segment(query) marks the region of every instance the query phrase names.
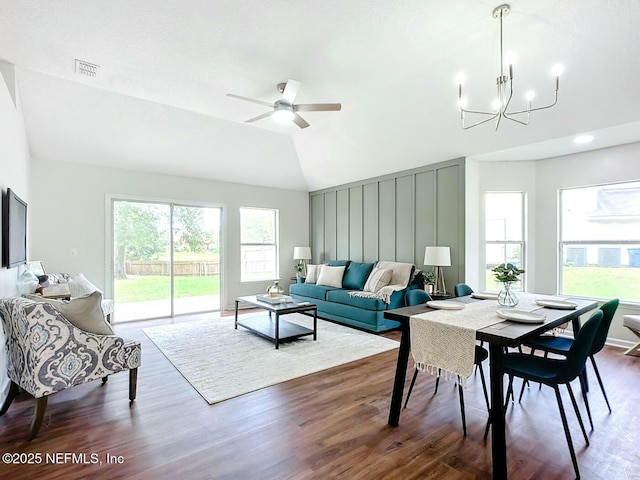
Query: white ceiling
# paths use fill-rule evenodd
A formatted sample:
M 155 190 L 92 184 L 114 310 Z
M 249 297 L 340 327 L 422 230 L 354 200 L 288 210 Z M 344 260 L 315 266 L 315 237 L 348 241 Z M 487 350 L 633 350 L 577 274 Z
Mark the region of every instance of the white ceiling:
M 53 2 L 0 0 L 0 59 L 15 64 L 32 157 L 44 160 L 63 160 L 301 190 L 313 190 L 463 156 L 485 160 L 516 160 L 540 158 L 640 140 L 640 3 L 636 0 L 511 0 L 512 11 L 504 20 L 505 52 L 515 51 L 515 97 L 519 100 L 533 87 L 542 103 L 552 99 L 553 81 L 548 71 L 556 61 L 564 64 L 557 107 L 533 114 L 529 127 L 503 121 L 497 132 L 489 124 L 465 131 L 460 128 L 455 75 L 465 70 L 470 107 L 486 109 L 493 97 L 498 67 L 498 22 L 490 16 L 498 0 L 191 0 L 176 2 L 153 0 L 62 0 Z M 301 130 L 294 125 L 279 125 L 269 118 L 248 125 L 242 121 L 268 111 L 267 107 L 226 97 L 227 92 L 272 102 L 280 98 L 275 85 L 291 77 L 303 83 L 296 103 L 342 102 L 341 112 L 304 112 L 311 127 Z M 97 78 L 91 80 L 75 73 L 75 58 L 100 65 Z M 571 143 L 574 135 L 588 132 L 596 136 L 592 145 L 579 147 Z

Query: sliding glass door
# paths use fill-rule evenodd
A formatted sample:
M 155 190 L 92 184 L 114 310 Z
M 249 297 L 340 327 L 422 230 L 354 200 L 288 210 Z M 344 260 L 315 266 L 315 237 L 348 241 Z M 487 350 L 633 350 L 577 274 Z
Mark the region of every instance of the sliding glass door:
M 115 308 L 114 321 L 119 322 L 171 316 L 182 314 L 220 310 L 220 238 L 221 208 L 157 202 L 147 202 L 131 200 L 112 200 L 113 224 L 113 279 Z
M 173 268 L 174 290 L 174 314 L 183 314 L 220 309 L 220 208 L 174 205 L 173 210 Z

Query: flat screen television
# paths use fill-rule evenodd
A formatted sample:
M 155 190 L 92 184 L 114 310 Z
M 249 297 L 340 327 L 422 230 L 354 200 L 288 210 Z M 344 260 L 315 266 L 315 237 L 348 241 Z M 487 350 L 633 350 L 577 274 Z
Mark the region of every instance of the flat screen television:
M 2 234 L 3 254 L 3 264 L 8 268 L 12 268 L 20 265 L 26 263 L 27 241 L 27 203 L 21 199 L 9 188 L 3 200 L 3 230 Z

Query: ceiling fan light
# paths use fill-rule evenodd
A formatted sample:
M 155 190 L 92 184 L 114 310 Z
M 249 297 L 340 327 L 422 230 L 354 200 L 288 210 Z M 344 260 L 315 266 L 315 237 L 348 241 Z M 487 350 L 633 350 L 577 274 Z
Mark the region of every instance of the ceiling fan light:
M 294 113 L 292 110 L 285 108 L 276 109 L 273 115 L 274 119 L 280 123 L 284 123 L 291 122 L 294 118 Z

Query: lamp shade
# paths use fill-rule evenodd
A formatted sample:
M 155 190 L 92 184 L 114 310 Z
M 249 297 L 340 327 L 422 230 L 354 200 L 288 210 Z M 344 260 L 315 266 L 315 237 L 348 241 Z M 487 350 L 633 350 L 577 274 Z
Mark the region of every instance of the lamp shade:
M 293 259 L 298 260 L 309 260 L 313 257 L 311 255 L 311 251 L 310 247 L 294 247 L 294 252 Z
M 424 265 L 433 266 L 451 266 L 450 247 L 436 246 L 427 246 L 425 249 Z

